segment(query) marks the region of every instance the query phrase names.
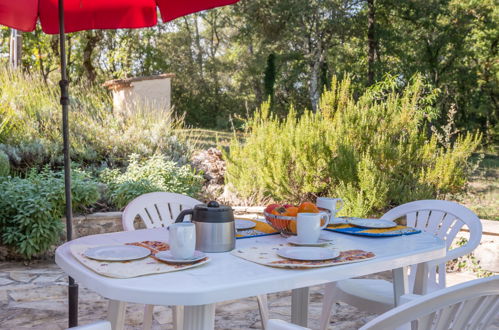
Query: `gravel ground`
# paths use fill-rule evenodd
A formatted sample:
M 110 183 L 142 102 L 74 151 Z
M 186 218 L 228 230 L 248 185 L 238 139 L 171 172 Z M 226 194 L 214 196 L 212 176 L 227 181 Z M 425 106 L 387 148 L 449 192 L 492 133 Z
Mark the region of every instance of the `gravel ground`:
M 67 322 L 66 289 L 67 277 L 54 263 L 45 261 L 31 264 L 28 266 L 21 263 L 0 263 L 0 329 L 28 329 L 32 330 L 43 329 L 52 330 L 65 329 Z M 261 324 L 256 299 L 251 298 L 218 303 L 216 313 L 216 329 L 261 329 Z M 84 288 L 80 288 L 79 321 L 84 324 L 97 320 L 106 318 L 107 300 Z M 354 307 L 341 303 L 331 319 L 331 329 L 357 329 L 377 315 L 358 311 Z M 290 320 L 290 308 L 291 302 L 290 291 L 276 294 L 269 294 L 270 317 Z M 313 329 L 317 329 L 319 320 L 322 297 L 321 291 L 322 287 L 312 287 L 311 293 L 309 326 Z M 126 329 L 141 329 L 143 305 L 129 304 L 127 310 Z M 171 318 L 171 312 L 168 307 L 156 306 L 153 329 L 172 329 Z M 448 279 L 450 285 L 473 279 L 474 275 L 465 273 L 450 273 Z M 490 329 L 499 330 L 499 320 Z M 386 273 L 377 275 L 374 277 L 386 277 Z

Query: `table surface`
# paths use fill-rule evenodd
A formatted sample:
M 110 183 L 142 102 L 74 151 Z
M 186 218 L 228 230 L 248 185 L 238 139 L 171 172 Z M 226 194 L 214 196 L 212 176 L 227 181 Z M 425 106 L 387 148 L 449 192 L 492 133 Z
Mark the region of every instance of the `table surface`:
M 427 261 L 445 256 L 446 250 L 444 241 L 427 233 L 385 238 L 361 237 L 323 231 L 323 235 L 333 238 L 335 247 L 341 250 L 358 249 L 375 252 L 376 258 L 360 262 L 321 268 L 300 270 L 274 268 L 254 263 L 237 257 L 229 253 L 209 253 L 210 262 L 198 267 L 176 272 L 125 279 L 118 279 L 102 276 L 85 267 L 72 256 L 69 248 L 70 244 L 80 244 L 103 245 L 149 240 L 168 241 L 168 231 L 164 229 L 147 229 L 134 231 L 103 234 L 83 237 L 61 245 L 56 252 L 56 262 L 66 273 L 74 278 L 81 285 L 107 298 L 127 302 L 161 305 L 204 305 L 234 299 L 306 287 L 398 268 Z M 259 244 L 276 244 L 286 242 L 280 235 L 241 239 L 236 240 L 236 248 L 244 248 Z

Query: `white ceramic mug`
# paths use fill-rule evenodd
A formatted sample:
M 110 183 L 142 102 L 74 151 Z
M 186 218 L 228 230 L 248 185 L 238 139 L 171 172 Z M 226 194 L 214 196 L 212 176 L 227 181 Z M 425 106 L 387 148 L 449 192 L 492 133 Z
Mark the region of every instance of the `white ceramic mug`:
M 195 224 L 187 222 L 183 222 L 181 223 L 174 223 L 168 227 L 169 231 L 169 241 L 170 249 L 172 256 L 176 259 L 188 259 L 193 257 L 195 250 L 196 239 Z
M 317 243 L 319 239 L 322 228 L 323 230 L 328 224 L 328 214 L 323 212 L 319 213 L 298 213 L 297 218 L 297 240 L 301 243 L 308 244 Z M 322 226 L 321 221 L 325 221 Z
M 343 200 L 340 198 L 318 197 L 316 203 L 317 207 L 329 210 L 331 213 L 329 221 L 329 224 L 333 222 L 335 218 L 337 213 L 343 208 L 344 204 Z

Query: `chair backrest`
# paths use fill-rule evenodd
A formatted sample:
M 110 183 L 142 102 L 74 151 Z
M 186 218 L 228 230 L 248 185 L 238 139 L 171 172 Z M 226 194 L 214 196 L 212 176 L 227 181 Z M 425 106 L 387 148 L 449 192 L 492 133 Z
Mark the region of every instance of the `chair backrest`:
M 98 321 L 93 323 L 85 325 L 70 328 L 68 329 L 75 330 L 112 330 L 111 323 L 108 321 Z
M 278 319 L 269 319 L 265 327 L 266 330 L 309 330 L 311 329 L 307 328 L 297 325 Z
M 364 325 L 360 330 L 377 330 L 394 329 L 411 322 L 412 329 L 431 330 L 451 329 L 455 330 L 464 329 L 471 329 L 476 330 L 485 329 L 499 314 L 499 276 L 470 281 L 428 294 L 391 310 L 381 315 Z
M 141 195 L 130 202 L 123 211 L 122 218 L 122 224 L 125 231 L 135 230 L 134 221 L 137 216 L 138 215 L 144 223 L 147 228 L 158 228 L 167 226 L 175 221 L 176 218 L 182 210 L 192 208 L 198 204 L 202 204 L 202 202 L 188 196 L 175 193 L 163 192 L 154 192 Z
M 407 225 L 433 234 L 441 239 L 445 240 L 447 248 L 447 256 L 441 259 L 422 265 L 425 269 L 418 272 L 415 265 L 410 268 L 409 282 L 413 288 L 414 292 L 420 294 L 426 294 L 428 288 L 444 288 L 446 271 L 445 264 L 448 261 L 471 252 L 479 245 L 482 234 L 482 226 L 478 217 L 469 209 L 455 202 L 439 200 L 420 200 L 401 205 L 389 211 L 382 216 L 383 219 L 391 220 L 395 220 L 402 217 L 406 217 Z M 450 251 L 449 250 L 453 241 L 458 233 L 465 224 L 468 227 L 470 236 L 467 243 Z M 420 283 L 421 290 L 414 290 L 414 283 Z M 419 272 L 418 278 L 415 277 Z

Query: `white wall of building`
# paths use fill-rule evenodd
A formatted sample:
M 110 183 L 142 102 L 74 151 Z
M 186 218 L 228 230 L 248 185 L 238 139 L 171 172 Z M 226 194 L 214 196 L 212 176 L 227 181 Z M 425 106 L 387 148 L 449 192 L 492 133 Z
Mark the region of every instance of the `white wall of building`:
M 156 79 L 135 81 L 131 82 L 129 86 L 114 86 L 113 91 L 113 107 L 115 112 L 151 111 L 161 113 L 169 110 L 171 106 L 171 78 L 164 78 L 160 79 Z

